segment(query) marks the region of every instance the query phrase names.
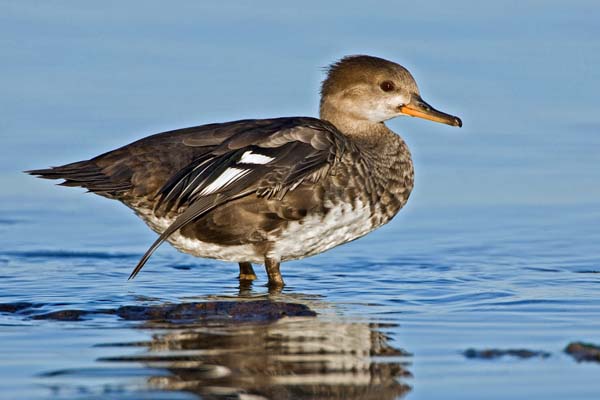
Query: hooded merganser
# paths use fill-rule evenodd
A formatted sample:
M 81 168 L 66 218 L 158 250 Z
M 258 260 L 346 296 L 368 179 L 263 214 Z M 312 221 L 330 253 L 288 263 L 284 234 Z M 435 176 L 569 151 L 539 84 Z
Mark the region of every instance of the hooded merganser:
M 385 125 L 384 121 L 404 114 L 456 126 L 463 126 L 459 118 L 436 110 L 422 100 L 413 76 L 401 65 L 376 57 L 358 55 L 345 57 L 330 66 L 321 89 L 320 118 L 302 117 L 245 120 L 204 125 L 156 134 L 91 159 L 53 168 L 27 171 L 44 179 L 65 179 L 61 185 L 83 187 L 96 194 L 123 202 L 160 235 L 140 260 L 129 278 L 135 277 L 158 246 L 166 240 L 180 251 L 198 256 L 240 263 L 240 280 L 256 279 L 251 263 L 265 263 L 270 286 L 282 287 L 280 262 L 311 256 L 358 238 L 390 221 L 406 203 L 413 187 L 414 173 L 410 152 L 405 142 Z

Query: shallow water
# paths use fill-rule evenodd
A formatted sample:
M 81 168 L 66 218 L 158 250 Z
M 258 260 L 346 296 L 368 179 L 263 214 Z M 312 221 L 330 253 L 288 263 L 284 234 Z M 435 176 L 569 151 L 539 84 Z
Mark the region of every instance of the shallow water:
M 131 268 L 150 237 L 127 211 L 115 207 L 90 215 L 84 208 L 58 212 L 31 212 L 2 215 L 1 231 L 9 243 L 0 253 L 2 284 L 0 303 L 34 302 L 0 314 L 0 375 L 4 392 L 19 398 L 195 398 L 244 398 L 242 394 L 278 398 L 508 398 L 593 398 L 600 388 L 596 378 L 600 364 L 576 362 L 562 351 L 571 340 L 598 341 L 600 306 L 599 206 L 574 207 L 434 208 L 409 211 L 392 224 L 363 239 L 313 258 L 285 264 L 283 271 L 288 283 L 282 293 L 268 293 L 263 271 L 252 288 L 238 288 L 234 265 L 190 258 L 164 246 L 136 280 L 126 281 Z M 317 314 L 262 320 L 254 315 L 242 320 L 224 314 L 199 319 L 157 315 L 142 318 L 113 310 L 126 306 L 164 307 L 170 304 L 224 301 L 267 301 L 301 305 Z M 491 360 L 469 359 L 462 354 L 467 348 L 527 349 L 548 352 L 551 356 L 522 359 L 509 356 Z M 45 319 L 46 314 L 63 310 L 86 312 L 72 320 Z M 85 229 L 72 228 L 83 221 Z

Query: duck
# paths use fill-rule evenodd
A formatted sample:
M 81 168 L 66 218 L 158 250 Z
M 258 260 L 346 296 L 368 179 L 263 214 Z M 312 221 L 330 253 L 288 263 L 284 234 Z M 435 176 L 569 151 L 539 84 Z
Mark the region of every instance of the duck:
M 321 85 L 319 117 L 282 117 L 266 119 L 249 119 L 202 125 L 155 134 L 90 159 L 50 168 L 24 171 L 39 178 L 64 180 L 58 185 L 85 188 L 89 192 L 121 202 L 134 211 L 158 236 L 138 262 L 128 279 L 135 278 L 161 243 L 168 242 L 178 250 L 195 256 L 239 263 L 239 281 L 252 281 L 257 278 L 252 264 L 264 264 L 270 287 L 281 288 L 284 284 L 280 268 L 282 262 L 313 256 L 361 237 L 389 222 L 407 202 L 414 185 L 414 166 L 408 146 L 402 138 L 385 125 L 385 121 L 402 116 L 410 116 L 458 127 L 463 126 L 460 118 L 437 110 L 422 99 L 414 78 L 406 68 L 392 61 L 368 55 L 352 55 L 343 57 L 326 68 L 326 76 Z

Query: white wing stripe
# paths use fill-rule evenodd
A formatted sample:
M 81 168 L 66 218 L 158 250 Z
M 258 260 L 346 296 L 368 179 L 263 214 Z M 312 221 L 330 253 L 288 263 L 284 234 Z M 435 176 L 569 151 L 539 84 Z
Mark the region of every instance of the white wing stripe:
M 202 173 L 210 166 L 206 166 L 203 170 L 198 173 L 194 178 L 186 187 L 181 190 L 181 195 L 185 194 L 187 190 L 191 187 L 197 185 L 195 186 L 200 187 L 202 182 L 199 183 L 201 184 L 196 185 L 196 183 L 198 180 L 198 179 L 202 177 Z M 192 194 L 196 192 L 197 190 L 198 189 L 194 189 L 192 192 Z
M 229 167 L 219 177 L 210 184 L 203 189 L 200 195 L 207 195 L 213 193 L 231 183 L 247 174 L 250 170 Z
M 270 157 L 260 154 L 254 153 L 250 150 L 244 153 L 239 161 L 239 163 L 253 164 L 265 164 L 273 160 L 275 158 Z
M 202 172 L 208 168 L 208 165 L 203 168 L 203 169 L 187 186 L 180 191 L 180 193 L 184 193 L 191 185 L 195 183 L 197 179 L 201 176 Z M 162 198 L 168 198 L 174 190 L 181 186 L 182 186 L 182 181 L 180 181 L 175 185 L 170 189 L 170 191 Z M 208 163 L 207 162 L 213 160 L 211 159 L 207 159 L 195 167 L 192 171 L 195 171 L 201 167 Z

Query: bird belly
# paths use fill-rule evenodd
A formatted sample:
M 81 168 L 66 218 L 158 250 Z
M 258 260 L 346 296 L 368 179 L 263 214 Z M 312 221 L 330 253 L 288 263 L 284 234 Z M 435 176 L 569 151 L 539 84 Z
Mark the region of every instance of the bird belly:
M 303 258 L 321 253 L 334 247 L 361 237 L 378 227 L 373 225 L 370 208 L 357 201 L 354 205 L 342 202 L 330 207 L 328 213 L 324 215 L 316 214 L 310 214 L 301 220 L 290 222 L 284 230 L 276 237 L 271 238 L 273 245 L 268 255 L 272 257 L 283 261 Z
M 299 259 L 318 254 L 337 246 L 363 236 L 378 227 L 373 222 L 370 208 L 358 201 L 352 204 L 342 202 L 329 206 L 327 214 L 310 213 L 299 221 L 290 221 L 281 229 L 269 234 L 265 241 L 268 245 L 266 254 L 257 251 L 257 243 L 252 243 L 236 245 L 224 245 L 202 241 L 194 238 L 184 236 L 178 231 L 173 234 L 166 240 L 178 250 L 198 257 L 209 258 L 233 262 L 243 262 L 264 263 L 265 256 L 283 261 Z M 172 218 L 158 218 L 149 209 L 147 213 L 137 209 L 138 215 L 155 231 L 159 233 L 164 231 L 175 220 Z

